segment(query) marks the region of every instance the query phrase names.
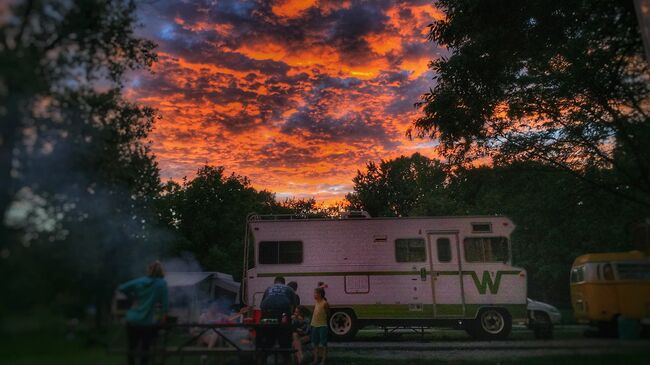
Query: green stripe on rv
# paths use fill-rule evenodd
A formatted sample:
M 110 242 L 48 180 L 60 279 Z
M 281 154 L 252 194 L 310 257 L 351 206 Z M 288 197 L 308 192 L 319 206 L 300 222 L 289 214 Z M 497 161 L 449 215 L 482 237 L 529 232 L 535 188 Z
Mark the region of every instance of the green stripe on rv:
M 476 318 L 479 310 L 484 307 L 496 307 L 506 309 L 514 320 L 522 320 L 527 318 L 527 304 L 465 304 L 465 314 L 463 314 L 463 304 L 439 304 L 435 306 L 435 316 L 434 313 L 434 304 L 428 304 L 422 305 L 420 310 L 414 310 L 413 305 L 403 304 L 374 304 L 370 305 L 332 305 L 332 310 L 339 308 L 348 308 L 353 310 L 358 319 L 431 319 L 452 318 L 469 319 Z
M 289 273 L 260 273 L 257 277 L 271 277 L 280 276 L 293 277 L 316 276 L 320 277 L 331 276 L 360 276 L 358 275 L 375 276 L 416 275 L 421 275 L 420 271 L 368 271 L 366 272 L 311 272 Z M 480 294 L 486 294 L 488 290 L 492 294 L 497 294 L 499 289 L 501 280 L 504 275 L 517 275 L 522 271 L 512 270 L 497 271 L 492 279 L 492 272 L 485 270 L 480 278 L 475 271 L 462 271 L 462 275 L 470 275 L 477 289 Z M 436 275 L 449 276 L 458 275 L 460 271 L 435 271 Z M 431 275 L 432 271 L 427 271 L 425 275 Z

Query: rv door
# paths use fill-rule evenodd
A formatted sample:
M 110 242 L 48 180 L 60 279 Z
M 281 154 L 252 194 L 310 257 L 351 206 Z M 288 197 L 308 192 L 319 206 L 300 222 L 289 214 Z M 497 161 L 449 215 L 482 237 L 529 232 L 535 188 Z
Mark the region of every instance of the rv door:
M 433 292 L 434 314 L 435 317 L 462 317 L 465 313 L 465 309 L 463 293 L 462 269 L 460 263 L 460 253 L 458 245 L 458 236 L 456 232 L 433 232 L 428 235 L 430 258 L 430 269 L 432 277 L 431 283 Z

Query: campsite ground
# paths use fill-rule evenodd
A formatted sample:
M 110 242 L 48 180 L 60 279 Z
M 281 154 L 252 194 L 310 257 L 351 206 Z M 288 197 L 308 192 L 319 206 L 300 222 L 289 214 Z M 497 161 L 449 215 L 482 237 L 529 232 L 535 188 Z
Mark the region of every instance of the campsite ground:
M 490 364 L 513 365 L 572 365 L 587 364 L 592 365 L 617 363 L 636 364 L 645 364 L 650 356 L 650 347 L 647 342 L 622 342 L 615 340 L 584 339 L 576 326 L 560 327 L 555 340 L 549 341 L 534 340 L 528 331 L 522 328 L 514 329 L 511 341 L 490 343 L 469 341 L 462 331 L 444 330 L 428 331 L 424 339 L 407 333 L 386 339 L 376 330 L 363 330 L 357 341 L 331 344 L 331 364 L 406 365 L 443 364 L 486 365 Z M 123 355 L 108 354 L 104 345 L 110 334 L 95 334 L 83 331 L 74 335 L 68 334 L 59 326 L 53 325 L 48 327 L 37 326 L 10 333 L 5 331 L 0 346 L 0 356 L 3 364 L 16 365 L 48 364 L 57 365 L 116 365 L 126 363 Z M 185 364 L 199 364 L 198 358 L 186 359 Z M 178 358 L 166 363 L 173 364 L 178 363 Z

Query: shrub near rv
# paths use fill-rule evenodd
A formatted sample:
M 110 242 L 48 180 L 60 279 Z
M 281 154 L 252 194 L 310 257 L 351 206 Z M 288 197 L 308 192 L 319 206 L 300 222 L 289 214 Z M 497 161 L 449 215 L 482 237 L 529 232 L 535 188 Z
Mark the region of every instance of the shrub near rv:
M 300 295 L 306 306 L 315 304 L 307 292 L 323 281 L 327 287 L 327 296 L 331 307 L 329 327 L 334 339 L 350 339 L 361 328 L 367 325 L 393 326 L 398 325 L 460 327 L 476 338 L 499 339 L 509 336 L 513 322 L 526 322 L 527 289 L 525 269 L 512 266 L 510 235 L 516 227 L 508 217 L 494 216 L 392 218 L 371 218 L 366 212 L 348 213 L 337 219 L 309 219 L 292 216 L 249 216 L 244 262 L 243 299 L 247 305 L 258 307 L 264 290 L 271 284 L 274 277 L 279 275 L 298 282 Z

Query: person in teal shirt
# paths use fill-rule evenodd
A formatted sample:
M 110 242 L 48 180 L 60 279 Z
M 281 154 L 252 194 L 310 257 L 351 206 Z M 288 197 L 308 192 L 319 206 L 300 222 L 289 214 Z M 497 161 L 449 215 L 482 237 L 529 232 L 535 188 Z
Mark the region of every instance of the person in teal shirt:
M 148 363 L 148 351 L 158 332 L 158 326 L 164 322 L 168 307 L 168 287 L 164 277 L 164 272 L 160 261 L 155 261 L 148 266 L 148 275 L 126 282 L 117 288 L 133 300 L 133 305 L 126 313 L 128 350 L 128 365 L 136 365 L 136 359 L 140 358 L 140 364 L 144 365 Z

